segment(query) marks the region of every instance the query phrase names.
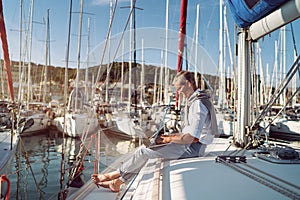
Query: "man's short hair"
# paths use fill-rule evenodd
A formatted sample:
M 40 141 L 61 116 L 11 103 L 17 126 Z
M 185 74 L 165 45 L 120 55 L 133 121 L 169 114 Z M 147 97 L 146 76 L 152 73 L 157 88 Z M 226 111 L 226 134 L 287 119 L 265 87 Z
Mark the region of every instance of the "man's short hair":
M 176 83 L 181 85 L 185 84 L 185 82 L 186 80 L 190 82 L 191 84 L 195 86 L 196 85 L 193 73 L 186 71 L 181 71 L 177 73 L 174 79 L 173 84 L 175 84 Z

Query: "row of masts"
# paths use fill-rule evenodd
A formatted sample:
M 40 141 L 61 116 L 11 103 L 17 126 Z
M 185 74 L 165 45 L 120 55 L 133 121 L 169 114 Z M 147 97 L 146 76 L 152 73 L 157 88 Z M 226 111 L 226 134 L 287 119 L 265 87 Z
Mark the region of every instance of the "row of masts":
M 287 38 L 286 37 L 287 28 L 288 27 L 284 26 L 280 28 L 278 40 L 275 41 L 274 50 L 274 54 L 275 56 L 273 68 L 272 78 L 270 77 L 269 68 L 269 64 L 267 63 L 266 67 L 263 66 L 262 49 L 259 42 L 255 43 L 255 47 L 256 51 L 254 56 L 256 57 L 256 61 L 254 71 L 253 73 L 257 75 L 254 85 L 254 89 L 258 93 L 254 93 L 256 101 L 256 107 L 263 106 L 269 101 L 273 91 L 273 88 L 277 88 L 282 80 L 287 71 L 286 62 L 286 42 Z M 232 50 L 230 42 L 228 27 L 227 23 L 226 8 L 222 0 L 220 0 L 220 16 L 219 39 L 219 75 L 218 106 L 219 108 L 224 109 L 225 107 L 229 107 L 229 101 L 234 104 L 235 99 L 236 83 L 237 77 L 236 70 L 236 55 L 232 56 Z M 286 102 L 287 88 L 286 88 L 277 103 L 284 106 Z M 293 77 L 293 81 L 291 85 L 292 91 L 295 91 L 297 82 L 296 77 Z M 235 86 L 230 87 L 230 95 L 225 91 L 229 89 L 224 87 L 227 85 L 231 85 L 235 85 Z M 229 54 L 229 60 L 230 62 L 227 68 L 226 60 L 228 60 L 226 57 L 226 52 L 230 53 Z M 293 97 L 292 106 L 296 105 L 296 98 Z M 296 60 L 297 56 L 295 47 L 294 52 L 294 60 Z M 293 38 L 293 29 L 291 32 Z M 267 70 L 264 73 L 264 67 Z M 225 80 L 231 80 L 229 83 Z M 233 52 L 236 52 L 235 48 Z
M 19 75 L 21 78 L 23 80 L 25 75 L 24 66 L 26 54 L 28 54 L 29 63 L 27 75 L 27 81 L 22 81 L 23 82 L 27 82 L 27 102 L 30 102 L 32 100 L 31 83 L 31 76 L 30 78 L 31 70 L 32 44 L 33 23 L 34 9 L 34 0 L 31 0 L 31 5 L 29 15 L 29 32 L 26 32 L 26 38 L 24 46 L 29 46 L 29 48 L 22 48 L 23 28 L 22 13 L 23 11 L 22 0 L 20 0 L 20 50 Z M 159 102 L 168 102 L 169 85 L 169 81 L 170 77 L 168 65 L 168 21 L 168 11 L 169 1 L 166 1 L 165 38 L 165 49 L 162 53 L 162 68 L 160 73 L 160 95 L 154 98 Z M 50 31 L 49 14 L 49 10 L 47 10 L 46 30 L 45 53 L 45 68 L 43 76 L 44 82 L 44 86 L 43 90 L 42 101 L 46 101 L 48 76 L 48 72 L 47 68 L 50 64 Z M 136 74 L 132 72 L 132 62 L 135 66 L 136 58 L 136 49 L 135 42 L 131 42 L 137 39 L 132 37 L 135 35 L 132 31 L 135 32 L 135 12 L 135 1 L 131 0 L 131 6 L 132 14 L 130 22 L 130 40 L 129 48 L 132 49 L 133 47 L 133 51 L 129 51 L 129 74 Z M 82 20 L 79 21 L 78 38 L 77 67 L 77 74 L 75 84 L 79 78 L 79 74 L 78 72 L 81 66 L 80 56 L 82 29 Z M 108 45 L 108 53 L 107 76 L 106 83 L 108 88 L 109 81 L 109 77 L 110 49 L 110 36 L 109 34 Z M 87 59 L 86 80 L 88 77 L 88 61 L 89 43 L 87 46 Z M 129 87 L 128 96 L 128 102 L 133 101 L 131 100 L 132 94 L 131 87 Z M 112 7 L 113 5 L 112 0 L 110 2 L 110 24 L 112 20 Z M 20 88 L 18 97 L 22 98 L 24 96 L 22 87 L 18 87 Z M 108 90 L 106 90 L 105 99 L 106 102 L 109 102 L 109 97 Z M 83 1 L 81 1 L 81 3 L 80 13 L 84 12 L 83 11 Z M 133 83 L 131 78 L 129 78 L 129 85 L 136 84 L 136 81 Z M 196 39 L 198 42 L 198 24 L 196 30 Z M 197 7 L 197 20 L 199 17 L 199 4 Z M 197 56 L 195 56 L 195 62 L 197 62 Z M 196 53 L 199 48 L 195 48 Z M 144 57 L 142 60 L 142 66 L 144 61 Z M 134 58 L 132 61 L 132 52 Z M 69 61 L 67 58 L 66 60 L 67 64 Z M 143 79 L 141 84 L 142 86 L 144 81 Z M 87 89 L 86 90 L 85 94 L 88 94 Z M 82 13 L 81 15 L 80 19 L 82 19 Z M 23 53 L 21 49 L 24 49 Z M 133 67 L 134 70 L 137 67 Z M 77 90 L 75 94 L 78 94 Z M 120 95 L 124 97 L 124 94 Z
M 29 109 L 27 104 L 33 100 L 32 87 L 31 67 L 32 61 L 31 63 L 32 55 L 32 46 L 33 40 L 32 42 L 33 27 L 34 5 L 34 0 L 31 0 L 28 21 L 29 22 L 28 27 L 23 28 L 23 0 L 20 0 L 20 15 L 19 38 L 19 79 L 18 102 L 23 102 L 24 98 L 24 89 L 25 87 L 23 83 L 27 83 L 27 96 L 26 94 L 27 109 Z M 46 102 L 47 93 L 49 92 L 46 86 L 48 82 L 48 66 L 50 66 L 50 31 L 49 12 L 48 8 L 46 15 L 46 22 L 40 24 L 46 25 L 45 38 L 45 67 L 44 72 L 40 79 L 44 81 L 44 86 L 42 94 L 42 102 Z M 25 82 L 25 65 L 24 67 L 26 56 L 28 59 L 27 79 Z M 23 30 L 25 30 L 25 42 L 23 46 Z M 42 89 L 39 90 L 42 91 Z M 51 88 L 50 91 L 51 93 Z
M 226 19 L 226 10 L 222 0 L 220 0 L 220 23 L 219 38 L 220 42 L 219 49 L 219 72 L 220 76 L 219 87 L 219 105 L 221 106 L 225 105 L 222 101 L 226 100 L 226 94 L 224 89 L 226 78 L 225 74 L 226 58 L 226 38 L 228 44 L 230 61 L 230 65 L 234 71 L 235 59 L 231 53 L 230 41 L 228 31 L 228 27 Z M 154 99 L 159 102 L 168 101 L 169 80 L 170 78 L 168 70 L 168 12 L 169 0 L 166 1 L 165 40 L 165 52 L 162 51 L 162 64 L 164 59 L 164 64 L 161 69 L 160 74 L 160 90 L 163 90 L 162 86 L 165 85 L 164 90 L 164 98 L 161 94 Z M 131 4 L 130 6 L 132 14 L 130 20 L 130 38 L 129 49 L 134 49 L 129 51 L 129 74 L 136 76 L 136 72 L 132 72 L 132 56 L 134 60 L 133 64 L 136 65 L 135 22 L 135 1 L 131 0 Z M 29 60 L 31 60 L 32 36 L 33 6 L 34 0 L 31 0 L 32 6 L 30 13 L 30 33 L 29 56 Z M 45 66 L 47 67 L 50 62 L 49 43 L 50 40 L 49 29 L 46 33 L 46 57 Z M 82 22 L 80 19 L 80 27 L 79 25 L 77 68 L 77 73 L 79 72 L 80 66 L 80 50 Z M 108 58 L 106 88 L 108 88 L 109 81 L 110 55 L 110 34 L 108 34 Z M 281 54 L 280 74 L 284 72 L 286 68 L 284 60 L 286 56 L 284 49 Z M 282 28 L 281 39 L 280 44 L 281 48 L 285 47 L 285 28 Z M 195 34 L 196 46 L 198 43 L 198 21 L 196 20 Z M 110 0 L 110 24 L 112 21 L 113 5 L 112 0 Z M 29 61 L 28 74 L 28 94 L 30 90 L 30 63 Z M 128 89 L 128 102 L 131 102 L 132 92 L 130 86 Z M 263 77 L 263 72 L 261 63 L 261 59 L 258 64 L 261 77 Z M 198 48 L 195 48 L 195 66 L 198 62 L 197 58 L 198 51 L 197 53 Z M 105 101 L 108 102 L 109 100 L 108 90 L 106 90 Z M 134 79 L 129 78 L 129 85 L 132 86 L 132 79 L 136 85 L 135 77 Z M 82 20 L 83 0 L 81 0 L 81 14 L 80 18 Z M 47 80 L 47 68 L 44 75 L 45 81 L 45 87 Z M 264 103 L 264 98 L 260 97 L 259 96 L 260 104 Z M 197 19 L 199 18 L 199 5 L 197 5 Z M 142 58 L 142 65 L 144 65 L 144 51 L 143 49 Z M 267 90 L 263 88 L 263 84 L 261 84 L 259 90 Z M 89 50 L 89 46 L 88 44 L 87 53 L 87 61 L 89 58 L 88 54 Z M 283 95 L 281 99 L 284 105 L 285 99 Z M 75 80 L 79 80 L 79 74 L 78 73 Z M 49 22 L 47 19 L 47 30 L 49 27 Z M 141 80 L 141 85 L 143 85 L 144 79 Z M 142 50 L 144 47 L 144 42 L 142 42 Z M 122 89 L 121 98 L 124 96 Z M 88 73 L 86 70 L 86 78 L 88 77 Z M 28 101 L 31 95 L 27 95 Z M 233 77 L 238 76 L 235 72 Z M 20 34 L 20 41 L 22 38 L 22 34 Z M 124 66 L 122 63 L 122 70 L 124 70 Z M 46 88 L 44 88 L 44 95 L 46 92 Z M 258 45 L 258 54 L 260 53 Z M 194 71 L 197 72 L 197 66 Z M 165 79 L 163 85 L 163 80 L 163 76 Z M 124 49 L 124 41 L 123 45 L 122 49 Z M 274 51 L 278 51 L 276 47 Z M 20 57 L 20 67 L 21 65 L 21 59 Z M 133 69 L 137 69 L 134 65 Z M 135 90 L 133 94 L 137 94 Z M 141 97 L 141 101 L 143 97 L 142 93 Z M 145 71 L 142 68 L 142 73 Z M 263 83 L 268 82 L 263 80 Z M 42 98 L 45 99 L 45 94 Z M 88 94 L 87 90 L 85 94 Z M 238 82 L 237 80 L 233 82 Z M 182 65 L 182 61 L 180 61 Z

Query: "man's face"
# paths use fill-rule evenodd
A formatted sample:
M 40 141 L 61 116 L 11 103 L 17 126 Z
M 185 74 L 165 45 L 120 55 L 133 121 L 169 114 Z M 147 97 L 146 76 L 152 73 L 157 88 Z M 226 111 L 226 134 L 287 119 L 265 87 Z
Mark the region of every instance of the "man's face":
M 193 94 L 194 90 L 193 86 L 189 81 L 185 80 L 185 82 L 178 82 L 174 84 L 175 87 L 178 92 L 178 94 L 183 96 L 184 98 L 188 98 Z
M 175 86 L 176 90 L 177 90 L 179 95 L 183 95 L 186 99 L 187 95 L 186 97 L 186 91 L 187 83 L 185 82 L 184 84 L 180 83 L 176 83 Z

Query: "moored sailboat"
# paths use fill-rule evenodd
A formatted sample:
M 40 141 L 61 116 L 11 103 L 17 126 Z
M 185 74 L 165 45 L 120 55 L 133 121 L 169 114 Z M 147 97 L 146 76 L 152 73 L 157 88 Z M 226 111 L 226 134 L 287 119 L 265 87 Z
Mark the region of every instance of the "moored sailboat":
M 80 86 L 79 80 L 79 70 L 81 61 L 80 60 L 82 23 L 83 5 L 83 0 L 81 0 L 80 3 L 79 29 L 78 46 L 78 51 L 77 70 L 76 79 L 74 84 L 73 89 L 70 94 L 68 104 L 67 101 L 67 88 L 68 82 L 67 77 L 69 50 L 69 45 L 70 39 L 68 40 L 67 55 L 66 67 L 65 72 L 66 73 L 65 78 L 64 99 L 66 104 L 65 105 L 63 116 L 54 119 L 54 123 L 58 130 L 70 137 L 81 137 L 87 134 L 94 133 L 96 132 L 99 124 L 96 115 L 96 111 L 92 104 L 91 106 L 89 100 L 86 95 L 86 92 L 80 91 L 84 88 L 87 92 L 87 87 Z M 71 11 L 70 14 L 70 20 L 69 25 L 71 28 Z M 68 37 L 70 38 L 70 31 L 69 29 Z

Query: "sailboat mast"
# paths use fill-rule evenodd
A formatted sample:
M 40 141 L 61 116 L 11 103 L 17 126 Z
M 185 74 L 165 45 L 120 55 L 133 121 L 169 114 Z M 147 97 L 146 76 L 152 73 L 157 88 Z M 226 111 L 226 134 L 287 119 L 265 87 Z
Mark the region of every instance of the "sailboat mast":
M 234 133 L 234 141 L 237 146 L 245 146 L 248 142 L 247 135 L 247 131 L 250 131 L 245 128 L 250 126 L 250 106 L 251 83 L 250 78 L 251 74 L 250 59 L 250 55 L 249 48 L 251 44 L 251 41 L 247 40 L 247 29 L 241 29 L 238 40 L 239 40 L 238 53 L 239 57 L 238 58 L 238 99 L 239 101 L 237 107 L 237 127 Z
M 142 63 L 141 68 L 141 84 L 140 97 L 140 101 L 141 105 L 144 100 L 144 90 L 145 82 L 144 78 L 145 76 L 145 72 L 144 67 L 145 69 L 144 62 L 144 40 L 142 37 L 142 47 L 141 51 L 142 49 L 141 60 Z
M 45 54 L 46 54 L 45 65 L 44 82 L 44 89 L 43 98 L 43 102 L 46 102 L 47 87 L 48 75 L 48 65 L 49 61 L 48 63 L 49 55 L 49 9 L 47 9 L 47 13 L 46 30 L 46 37 Z
M 75 103 L 75 112 L 77 111 L 77 107 L 78 107 L 77 103 L 78 95 L 78 89 L 79 77 L 80 61 L 81 42 L 82 28 L 82 23 L 83 7 L 83 0 L 81 0 L 80 3 L 80 12 L 79 21 L 78 38 L 78 45 L 77 62 L 77 72 L 75 86 L 75 96 L 76 94 Z
M 166 0 L 166 9 L 165 26 L 165 67 L 165 78 L 164 97 L 165 103 L 167 106 L 168 100 L 168 92 L 169 80 L 168 63 L 168 22 L 169 4 L 169 0 Z
M 159 95 L 159 103 L 162 103 L 163 94 L 162 96 L 163 90 L 163 68 L 164 70 L 163 63 L 163 50 L 161 50 L 161 61 L 160 72 L 159 77 L 160 87 L 159 92 L 160 90 Z
M 156 104 L 157 102 L 157 73 L 158 69 L 156 67 L 155 69 L 154 82 L 153 91 L 154 89 L 153 98 L 153 104 Z
M 184 47 L 186 34 L 186 26 L 187 8 L 188 0 L 183 0 L 181 1 L 180 18 L 179 35 L 178 46 L 178 50 L 177 67 L 177 72 L 180 72 L 182 69 L 182 64 L 183 60 L 182 56 L 184 51 Z M 176 100 L 175 107 L 178 108 L 178 100 L 179 98 L 178 91 L 176 91 Z
M 257 51 L 258 61 L 258 69 L 260 73 L 259 80 L 258 82 L 260 82 L 259 85 L 259 105 L 264 105 L 265 103 L 265 99 L 266 95 L 265 90 L 266 92 L 265 87 L 265 81 L 263 69 L 262 57 L 261 53 L 261 49 L 259 45 L 259 42 L 257 45 L 257 49 L 258 53 Z
M 219 82 L 219 92 L 218 103 L 218 107 L 219 107 L 223 109 L 223 103 L 225 98 L 224 91 L 225 90 L 224 87 L 225 87 L 223 69 L 224 69 L 224 65 L 223 60 L 224 62 L 223 47 L 223 0 L 220 0 L 220 5 L 219 12 L 220 10 L 219 18 L 220 16 L 219 22 L 220 20 L 219 29 L 219 75 L 220 73 Z
M 124 57 L 125 45 L 124 40 L 123 38 L 122 45 L 122 58 L 121 73 L 121 103 L 123 103 L 124 97 Z
M 20 25 L 19 30 L 20 28 L 19 37 L 19 80 L 21 80 L 19 83 L 18 99 L 19 103 L 21 99 L 20 95 L 21 97 L 21 88 L 23 87 L 22 84 L 21 71 L 22 67 L 22 33 L 23 35 L 22 30 L 22 22 L 23 4 L 23 0 L 20 0 Z
M 31 0 L 31 4 L 30 17 L 30 41 L 29 58 L 28 67 L 28 71 L 27 78 L 28 76 L 27 85 L 28 83 L 27 92 L 27 108 L 29 111 L 29 103 L 31 99 L 31 63 L 32 47 L 32 37 L 33 21 L 33 14 L 34 4 L 34 0 Z
M 90 16 L 88 19 L 88 34 L 87 43 L 86 58 L 86 63 L 85 78 L 85 96 L 87 100 L 89 99 L 88 84 L 87 86 L 88 82 L 88 74 L 89 60 L 89 56 L 90 40 Z
M 132 110 L 131 109 L 131 93 L 132 93 L 131 89 L 132 79 L 131 81 L 132 71 L 132 31 L 133 21 L 133 17 L 131 14 L 130 19 L 130 27 L 129 38 L 130 36 L 129 41 L 129 77 L 128 81 L 129 79 L 128 88 L 128 111 Z M 134 0 L 129 1 L 131 2 L 130 8 L 131 12 L 132 12 L 134 2 Z
M 200 7 L 198 3 L 197 5 L 196 17 L 195 30 L 195 66 L 194 64 L 195 68 L 195 73 L 194 75 L 196 83 L 196 86 L 199 87 L 198 78 L 198 69 L 197 71 L 198 65 L 198 40 L 199 24 L 199 17 Z
M 281 28 L 281 59 L 282 57 L 281 61 L 281 65 L 282 73 L 280 74 L 281 80 L 281 82 L 284 76 L 285 78 L 286 70 L 286 27 L 284 26 L 282 27 Z M 281 102 L 283 106 L 284 105 L 286 104 L 286 93 L 287 89 L 285 88 L 283 94 L 282 93 L 282 98 Z
M 184 47 L 186 34 L 186 26 L 187 8 L 188 0 L 182 0 L 181 2 L 180 19 L 179 36 L 178 47 L 178 51 L 177 68 L 177 72 L 180 72 L 182 69 L 182 64 L 183 60 L 182 56 L 184 51 Z
M 135 113 L 137 113 L 137 84 L 136 86 L 137 82 L 136 71 L 137 71 L 136 54 L 136 8 L 135 6 L 136 0 L 134 0 L 133 15 L 133 31 L 134 29 L 133 38 L 133 55 L 134 63 L 133 67 L 134 71 L 133 73 L 134 87 L 134 95 Z
M 1 4 L 0 5 L 0 35 L 2 43 L 2 47 L 4 58 L 4 65 L 6 69 L 6 75 L 8 84 L 8 88 L 10 95 L 11 101 L 14 101 L 14 97 L 12 81 L 12 77 L 10 65 L 10 61 L 8 47 L 7 41 L 5 24 L 4 19 L 3 11 L 2 0 L 0 0 Z
M 110 48 L 111 44 L 110 39 L 110 33 L 109 31 L 107 44 L 108 48 L 108 53 L 107 70 L 105 84 L 106 85 L 105 96 L 105 102 L 108 103 L 109 90 L 110 68 Z M 110 13 L 109 24 L 113 23 L 112 22 L 113 5 L 112 0 L 110 0 Z

